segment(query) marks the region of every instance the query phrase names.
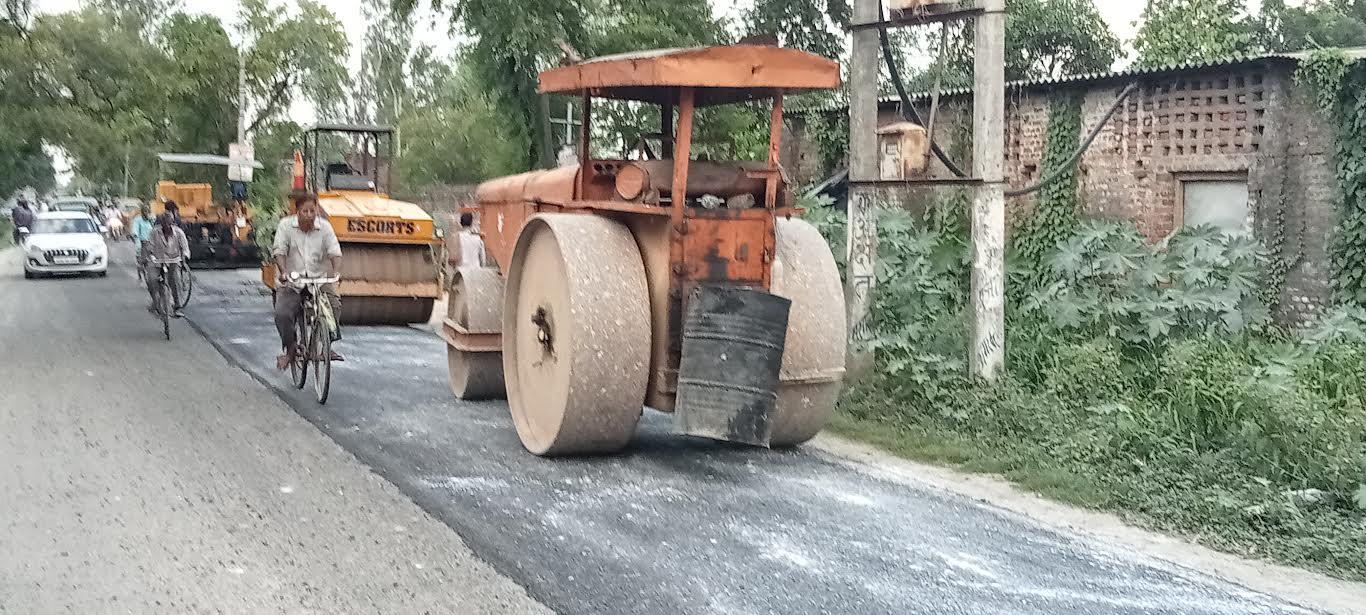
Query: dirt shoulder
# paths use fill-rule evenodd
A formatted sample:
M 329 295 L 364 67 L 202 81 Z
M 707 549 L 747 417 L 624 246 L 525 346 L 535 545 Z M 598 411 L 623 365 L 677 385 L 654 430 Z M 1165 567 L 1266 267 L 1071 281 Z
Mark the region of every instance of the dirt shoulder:
M 1340 580 L 1321 574 L 1258 560 L 1251 560 L 1220 552 L 1177 538 L 1128 525 L 1115 515 L 1062 504 L 1024 491 L 1002 479 L 985 475 L 967 473 L 899 458 L 873 446 L 831 434 L 821 434 L 807 446 L 865 471 L 876 472 L 891 480 L 933 487 L 975 499 L 1028 518 L 1043 525 L 1089 536 L 1118 550 L 1130 550 L 1206 574 L 1306 607 L 1347 615 L 1366 614 L 1366 584 Z

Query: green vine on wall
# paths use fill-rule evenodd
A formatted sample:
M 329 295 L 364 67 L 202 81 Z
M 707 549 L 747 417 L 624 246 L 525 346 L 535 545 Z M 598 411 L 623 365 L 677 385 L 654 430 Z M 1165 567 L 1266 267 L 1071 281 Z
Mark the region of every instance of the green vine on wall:
M 804 120 L 807 137 L 815 144 L 821 160 L 821 169 L 825 172 L 832 172 L 846 165 L 849 140 L 849 117 L 847 113 L 837 112 L 821 109 L 813 109 L 802 114 Z
M 1303 63 L 1296 73 L 1297 83 L 1309 90 L 1320 109 L 1330 119 L 1335 129 L 1336 174 L 1339 186 L 1339 218 L 1330 249 L 1336 298 L 1338 302 L 1366 304 L 1366 65 L 1349 60 L 1338 50 L 1319 50 Z
M 1038 271 L 1046 256 L 1073 235 L 1079 224 L 1079 199 L 1077 193 L 1076 166 L 1066 171 L 1058 180 L 1042 188 L 1038 193 L 1036 204 L 1029 216 L 1021 222 L 1011 244 L 1011 255 L 1025 273 Z M 1043 158 L 1039 174 L 1044 175 L 1065 164 L 1078 146 L 1081 134 L 1081 96 L 1074 94 L 1055 98 L 1051 104 Z M 1033 273 L 1029 273 L 1030 278 L 1036 277 Z

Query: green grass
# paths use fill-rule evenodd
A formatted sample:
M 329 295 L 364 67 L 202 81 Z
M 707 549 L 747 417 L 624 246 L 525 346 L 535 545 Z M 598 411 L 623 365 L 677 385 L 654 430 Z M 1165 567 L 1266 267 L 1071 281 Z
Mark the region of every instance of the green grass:
M 844 437 L 864 442 L 903 458 L 980 474 L 998 475 L 1026 489 L 1059 501 L 1088 508 L 1102 508 L 1107 500 L 1102 487 L 1086 475 L 1055 467 L 1041 467 L 1025 462 L 1014 452 L 987 444 L 966 434 L 954 431 L 929 429 L 914 425 L 899 425 L 886 420 L 861 418 L 839 411 L 828 428 Z
M 881 374 L 850 386 L 830 429 L 905 458 L 1004 478 L 1024 489 L 1075 506 L 1112 512 L 1134 525 L 1174 534 L 1222 551 L 1308 568 L 1349 580 L 1366 581 L 1366 513 L 1351 500 L 1359 481 L 1366 481 L 1366 450 L 1359 392 L 1347 391 L 1359 367 L 1341 365 L 1345 356 L 1362 362 L 1360 346 L 1327 351 L 1298 370 L 1296 385 L 1285 391 L 1261 391 L 1237 381 L 1251 366 L 1223 347 L 1182 350 L 1143 367 L 1165 383 L 1113 383 L 1116 372 L 1091 368 L 1117 360 L 1092 344 L 1079 349 L 1060 343 L 1051 354 L 1062 359 L 1036 382 L 1022 382 L 1008 375 L 997 386 L 979 386 L 962 380 L 938 379 L 915 383 Z M 1199 389 L 1232 398 L 1236 388 L 1250 391 L 1224 406 L 1188 406 L 1182 392 Z M 1327 493 L 1329 501 L 1313 506 L 1291 504 L 1285 493 L 1311 487 Z M 1317 395 L 1320 387 L 1336 391 L 1331 397 Z M 1099 395 L 1120 397 L 1112 402 L 1094 399 Z M 1255 344 L 1238 352 L 1262 352 Z M 1320 373 L 1323 365 L 1334 365 L 1332 372 Z

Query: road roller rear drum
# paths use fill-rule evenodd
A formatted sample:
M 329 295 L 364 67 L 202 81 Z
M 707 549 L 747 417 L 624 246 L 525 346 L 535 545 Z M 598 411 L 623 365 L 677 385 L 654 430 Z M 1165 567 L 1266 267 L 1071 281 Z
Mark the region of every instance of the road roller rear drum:
M 504 288 L 502 276 L 495 268 L 462 267 L 452 271 L 449 289 L 447 318 L 443 330 L 448 340 L 448 366 L 451 386 L 456 397 L 465 400 L 499 399 L 505 397 L 501 345 L 500 340 L 486 346 L 479 344 L 476 335 L 496 339 L 502 329 L 503 296 Z

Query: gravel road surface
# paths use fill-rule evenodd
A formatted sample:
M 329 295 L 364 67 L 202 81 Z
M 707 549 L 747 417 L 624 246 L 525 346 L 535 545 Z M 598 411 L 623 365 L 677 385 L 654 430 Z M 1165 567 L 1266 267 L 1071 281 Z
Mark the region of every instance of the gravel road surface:
M 671 435 L 667 416 L 649 412 L 633 445 L 623 455 L 590 459 L 539 459 L 522 451 L 503 403 L 458 403 L 447 388 L 444 344 L 429 331 L 405 327 L 349 328 L 340 349 L 349 359 L 335 368 L 331 400 L 321 407 L 272 368 L 277 343 L 254 272 L 204 272 L 189 316 L 234 365 L 246 370 L 322 431 L 459 534 L 475 553 L 524 587 L 531 596 L 560 613 L 591 615 L 681 614 L 1132 613 L 1300 613 L 1303 609 L 1196 572 L 1044 527 L 1030 519 L 960 496 L 891 479 L 878 468 L 810 451 L 764 451 Z
M 16 250 L 0 250 L 0 495 L 0 613 L 22 615 L 57 613 L 550 613 L 519 586 L 476 557 L 455 532 L 431 516 L 290 409 L 275 394 L 233 366 L 183 321 L 174 322 L 174 341 L 163 341 L 159 323 L 143 310 L 148 300 L 123 263 L 103 278 L 24 281 Z

